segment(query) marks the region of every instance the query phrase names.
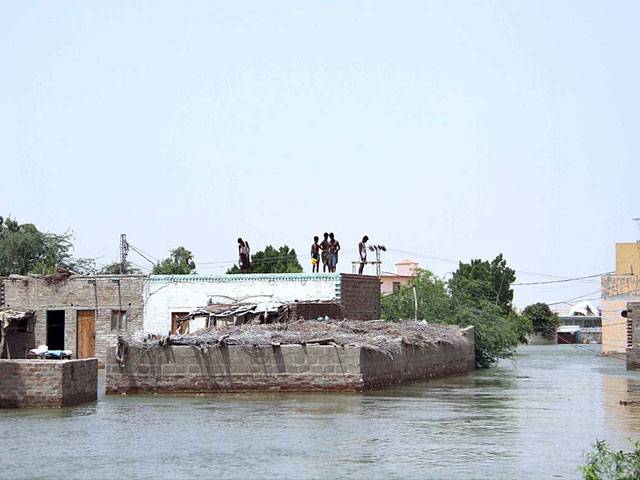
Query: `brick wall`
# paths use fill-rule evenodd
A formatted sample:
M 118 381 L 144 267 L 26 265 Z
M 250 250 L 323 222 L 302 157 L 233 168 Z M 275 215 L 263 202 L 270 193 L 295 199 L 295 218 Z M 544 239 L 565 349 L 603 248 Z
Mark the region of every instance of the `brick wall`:
M 116 347 L 110 347 L 107 358 L 106 393 L 201 393 L 253 391 L 313 391 L 317 390 L 358 391 L 365 389 L 382 387 L 407 381 L 464 373 L 475 369 L 475 347 L 473 329 L 460 333 L 459 343 L 451 344 L 439 344 L 429 349 L 404 348 L 403 353 L 391 359 L 379 353 L 355 346 L 288 345 L 276 346 L 244 346 L 212 347 L 205 351 L 187 346 L 175 346 L 145 351 L 129 349 L 122 367 L 116 360 Z
M 97 359 L 71 360 L 56 361 L 52 360 L 26 360 L 0 360 L 0 408 L 59 407 L 74 405 L 80 403 L 97 400 Z
M 342 320 L 344 317 L 342 305 L 336 302 L 298 302 L 290 305 L 290 309 L 289 320 L 310 319 L 315 319 L 327 316 L 331 319 L 335 319 Z
M 340 299 L 343 306 L 343 310 L 345 318 L 359 320 L 380 319 L 380 282 L 378 277 L 374 276 L 347 274 L 341 274 L 341 280 Z
M 15 276 L 0 280 L 4 287 L 6 307 L 18 310 L 36 310 L 35 339 L 36 345 L 47 344 L 46 326 L 47 322 L 47 310 L 63 310 L 65 314 L 64 347 L 71 350 L 77 355 L 77 320 L 78 310 L 96 310 L 96 319 L 95 356 L 104 362 L 107 344 L 114 343 L 118 332 L 111 330 L 111 310 L 126 309 L 128 317 L 127 332 L 132 333 L 143 329 L 143 299 L 144 275 L 109 275 L 81 276 L 72 276 L 60 283 L 48 285 L 44 278 Z M 88 283 L 95 280 L 95 284 Z

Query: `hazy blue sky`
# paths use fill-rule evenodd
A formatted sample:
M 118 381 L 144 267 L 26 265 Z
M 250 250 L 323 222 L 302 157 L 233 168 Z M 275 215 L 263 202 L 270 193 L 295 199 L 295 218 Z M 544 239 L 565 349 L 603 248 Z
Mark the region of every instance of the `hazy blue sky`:
M 198 262 L 235 260 L 237 236 L 248 237 L 254 249 L 286 243 L 298 249 L 308 270 L 308 247 L 314 234 L 334 230 L 345 249 L 339 267 L 347 272 L 362 234 L 393 249 L 385 256 L 385 270 L 392 270 L 394 262 L 410 256 L 441 275 L 456 268 L 455 259 L 490 258 L 501 252 L 519 272 L 519 282 L 553 279 L 524 272 L 576 277 L 614 269 L 614 242 L 638 240 L 640 232 L 631 219 L 638 216 L 640 78 L 640 2 L 492 1 L 332 2 L 0 2 L 0 213 L 54 232 L 74 230 L 78 255 L 100 257 L 101 264 L 117 259 L 119 234 L 126 231 L 131 242 L 158 258 L 179 244 L 192 250 Z M 598 279 L 562 285 L 518 288 L 516 302 L 557 301 L 598 291 Z M 200 265 L 200 273 L 222 273 L 222 266 Z

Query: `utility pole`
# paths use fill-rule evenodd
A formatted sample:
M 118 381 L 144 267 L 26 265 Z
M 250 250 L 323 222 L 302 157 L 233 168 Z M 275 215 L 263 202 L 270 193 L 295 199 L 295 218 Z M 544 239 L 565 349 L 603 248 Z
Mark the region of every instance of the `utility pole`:
M 121 234 L 120 237 L 120 274 L 124 274 L 126 272 L 127 262 L 127 257 L 129 249 L 129 245 L 126 239 L 126 234 Z
M 640 231 L 640 217 L 638 217 L 636 218 L 631 219 L 636 223 Z M 640 236 L 639 239 L 638 238 L 637 242 L 640 243 Z

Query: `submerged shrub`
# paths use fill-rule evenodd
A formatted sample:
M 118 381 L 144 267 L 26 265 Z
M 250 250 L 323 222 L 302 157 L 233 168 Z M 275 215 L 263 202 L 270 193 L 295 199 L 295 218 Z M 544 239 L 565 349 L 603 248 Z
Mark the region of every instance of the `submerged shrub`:
M 604 441 L 596 441 L 591 452 L 587 453 L 587 463 L 581 467 L 584 480 L 635 480 L 640 479 L 640 439 L 632 444 L 633 450 L 628 452 L 614 450 Z

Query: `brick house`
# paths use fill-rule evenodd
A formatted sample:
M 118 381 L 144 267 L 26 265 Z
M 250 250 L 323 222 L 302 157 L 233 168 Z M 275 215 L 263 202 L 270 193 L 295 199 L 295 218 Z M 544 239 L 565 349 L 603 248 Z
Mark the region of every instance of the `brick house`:
M 115 342 L 119 334 L 143 331 L 151 333 L 166 334 L 175 330 L 175 319 L 207 304 L 212 298 L 221 303 L 248 300 L 264 301 L 268 299 L 293 304 L 291 310 L 295 318 L 303 317 L 308 319 L 328 315 L 332 318 L 377 319 L 380 315 L 379 277 L 348 274 L 281 274 L 145 276 L 138 275 L 71 275 L 57 281 L 44 277 L 14 275 L 0 279 L 0 308 L 35 311 L 35 345 L 46 344 L 50 349 L 73 350 L 75 359 L 96 357 L 104 364 L 107 346 Z M 204 320 L 195 319 L 190 326 L 191 331 L 204 327 Z
M 64 349 L 73 350 L 75 358 L 87 358 L 96 357 L 103 361 L 105 357 L 107 344 L 116 340 L 117 334 L 127 332 L 131 333 L 143 329 L 143 288 L 146 275 L 96 275 L 90 276 L 72 275 L 58 281 L 53 281 L 46 277 L 22 276 L 14 275 L 0 279 L 0 307 L 22 310 L 34 310 L 36 314 L 35 329 L 35 345 L 46 344 L 51 349 Z

